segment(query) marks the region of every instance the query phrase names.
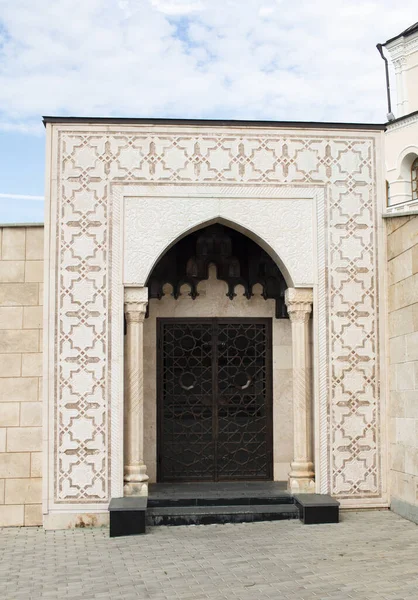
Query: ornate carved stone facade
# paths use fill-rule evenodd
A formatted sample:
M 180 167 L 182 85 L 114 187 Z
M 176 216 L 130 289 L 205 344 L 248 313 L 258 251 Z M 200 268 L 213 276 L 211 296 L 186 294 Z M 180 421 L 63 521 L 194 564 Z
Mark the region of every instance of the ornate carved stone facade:
M 47 307 L 46 355 L 49 362 L 49 382 L 46 393 L 48 420 L 46 510 L 81 512 L 105 510 L 110 496 L 120 494 L 123 483 L 121 452 L 123 406 L 123 285 L 145 285 L 147 276 L 163 251 L 191 228 L 216 220 L 230 224 L 264 245 L 281 264 L 290 287 L 314 287 L 314 321 L 315 459 L 318 491 L 332 493 L 351 506 L 380 505 L 386 503 L 384 414 L 385 396 L 384 374 L 380 373 L 381 311 L 379 288 L 381 284 L 377 252 L 379 233 L 378 221 L 384 190 L 379 162 L 382 132 L 372 130 L 286 129 L 282 128 L 128 124 L 112 125 L 98 122 L 84 125 L 74 123 L 48 124 L 50 172 L 48 244 L 51 273 Z

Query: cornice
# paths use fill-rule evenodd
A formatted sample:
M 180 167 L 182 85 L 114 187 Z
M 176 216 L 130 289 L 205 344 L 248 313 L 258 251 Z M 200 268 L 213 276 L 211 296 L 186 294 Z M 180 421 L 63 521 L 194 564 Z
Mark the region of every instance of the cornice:
M 409 126 L 417 122 L 418 122 L 418 110 L 409 116 L 407 115 L 396 120 L 392 122 L 388 122 L 387 127 L 386 133 L 390 133 Z
M 383 214 L 383 218 L 387 218 L 399 216 L 410 216 L 418 214 L 418 200 L 411 200 L 404 203 L 397 205 L 388 206 Z
M 412 38 L 405 42 L 404 45 L 406 55 L 408 55 L 412 53 L 418 49 L 418 34 L 417 34 Z
M 407 38 L 403 37 L 397 39 L 392 42 L 386 46 L 391 58 L 393 61 L 402 56 L 408 56 L 417 50 L 418 50 L 418 32 L 412 36 Z

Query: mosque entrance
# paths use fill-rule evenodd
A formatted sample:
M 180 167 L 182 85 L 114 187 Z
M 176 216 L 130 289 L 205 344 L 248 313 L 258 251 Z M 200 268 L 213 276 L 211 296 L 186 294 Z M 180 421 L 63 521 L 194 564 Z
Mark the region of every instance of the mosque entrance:
M 160 318 L 157 323 L 158 341 L 158 478 L 159 482 L 253 480 L 272 480 L 272 349 L 271 318 Z

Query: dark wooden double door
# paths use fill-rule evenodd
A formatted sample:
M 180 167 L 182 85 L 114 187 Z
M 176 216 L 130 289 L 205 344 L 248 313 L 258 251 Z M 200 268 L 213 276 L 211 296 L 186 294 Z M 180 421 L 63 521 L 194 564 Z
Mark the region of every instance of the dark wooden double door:
M 186 481 L 268 480 L 272 478 L 272 371 L 271 320 L 266 319 L 158 319 L 158 481 Z

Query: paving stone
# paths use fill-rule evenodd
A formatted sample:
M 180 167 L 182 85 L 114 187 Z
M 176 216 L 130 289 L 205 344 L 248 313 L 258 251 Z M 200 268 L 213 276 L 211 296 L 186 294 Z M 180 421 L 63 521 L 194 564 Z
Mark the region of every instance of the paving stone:
M 418 574 L 416 551 L 418 544 L 418 528 L 412 523 L 388 511 L 343 513 L 341 524 L 304 526 L 297 521 L 286 521 L 204 526 L 152 528 L 145 536 L 109 539 L 107 529 L 89 530 L 44 531 L 40 528 L 0 528 L 0 600 L 48 600 L 110 599 L 115 600 L 267 600 L 408 600 L 417 598 Z

